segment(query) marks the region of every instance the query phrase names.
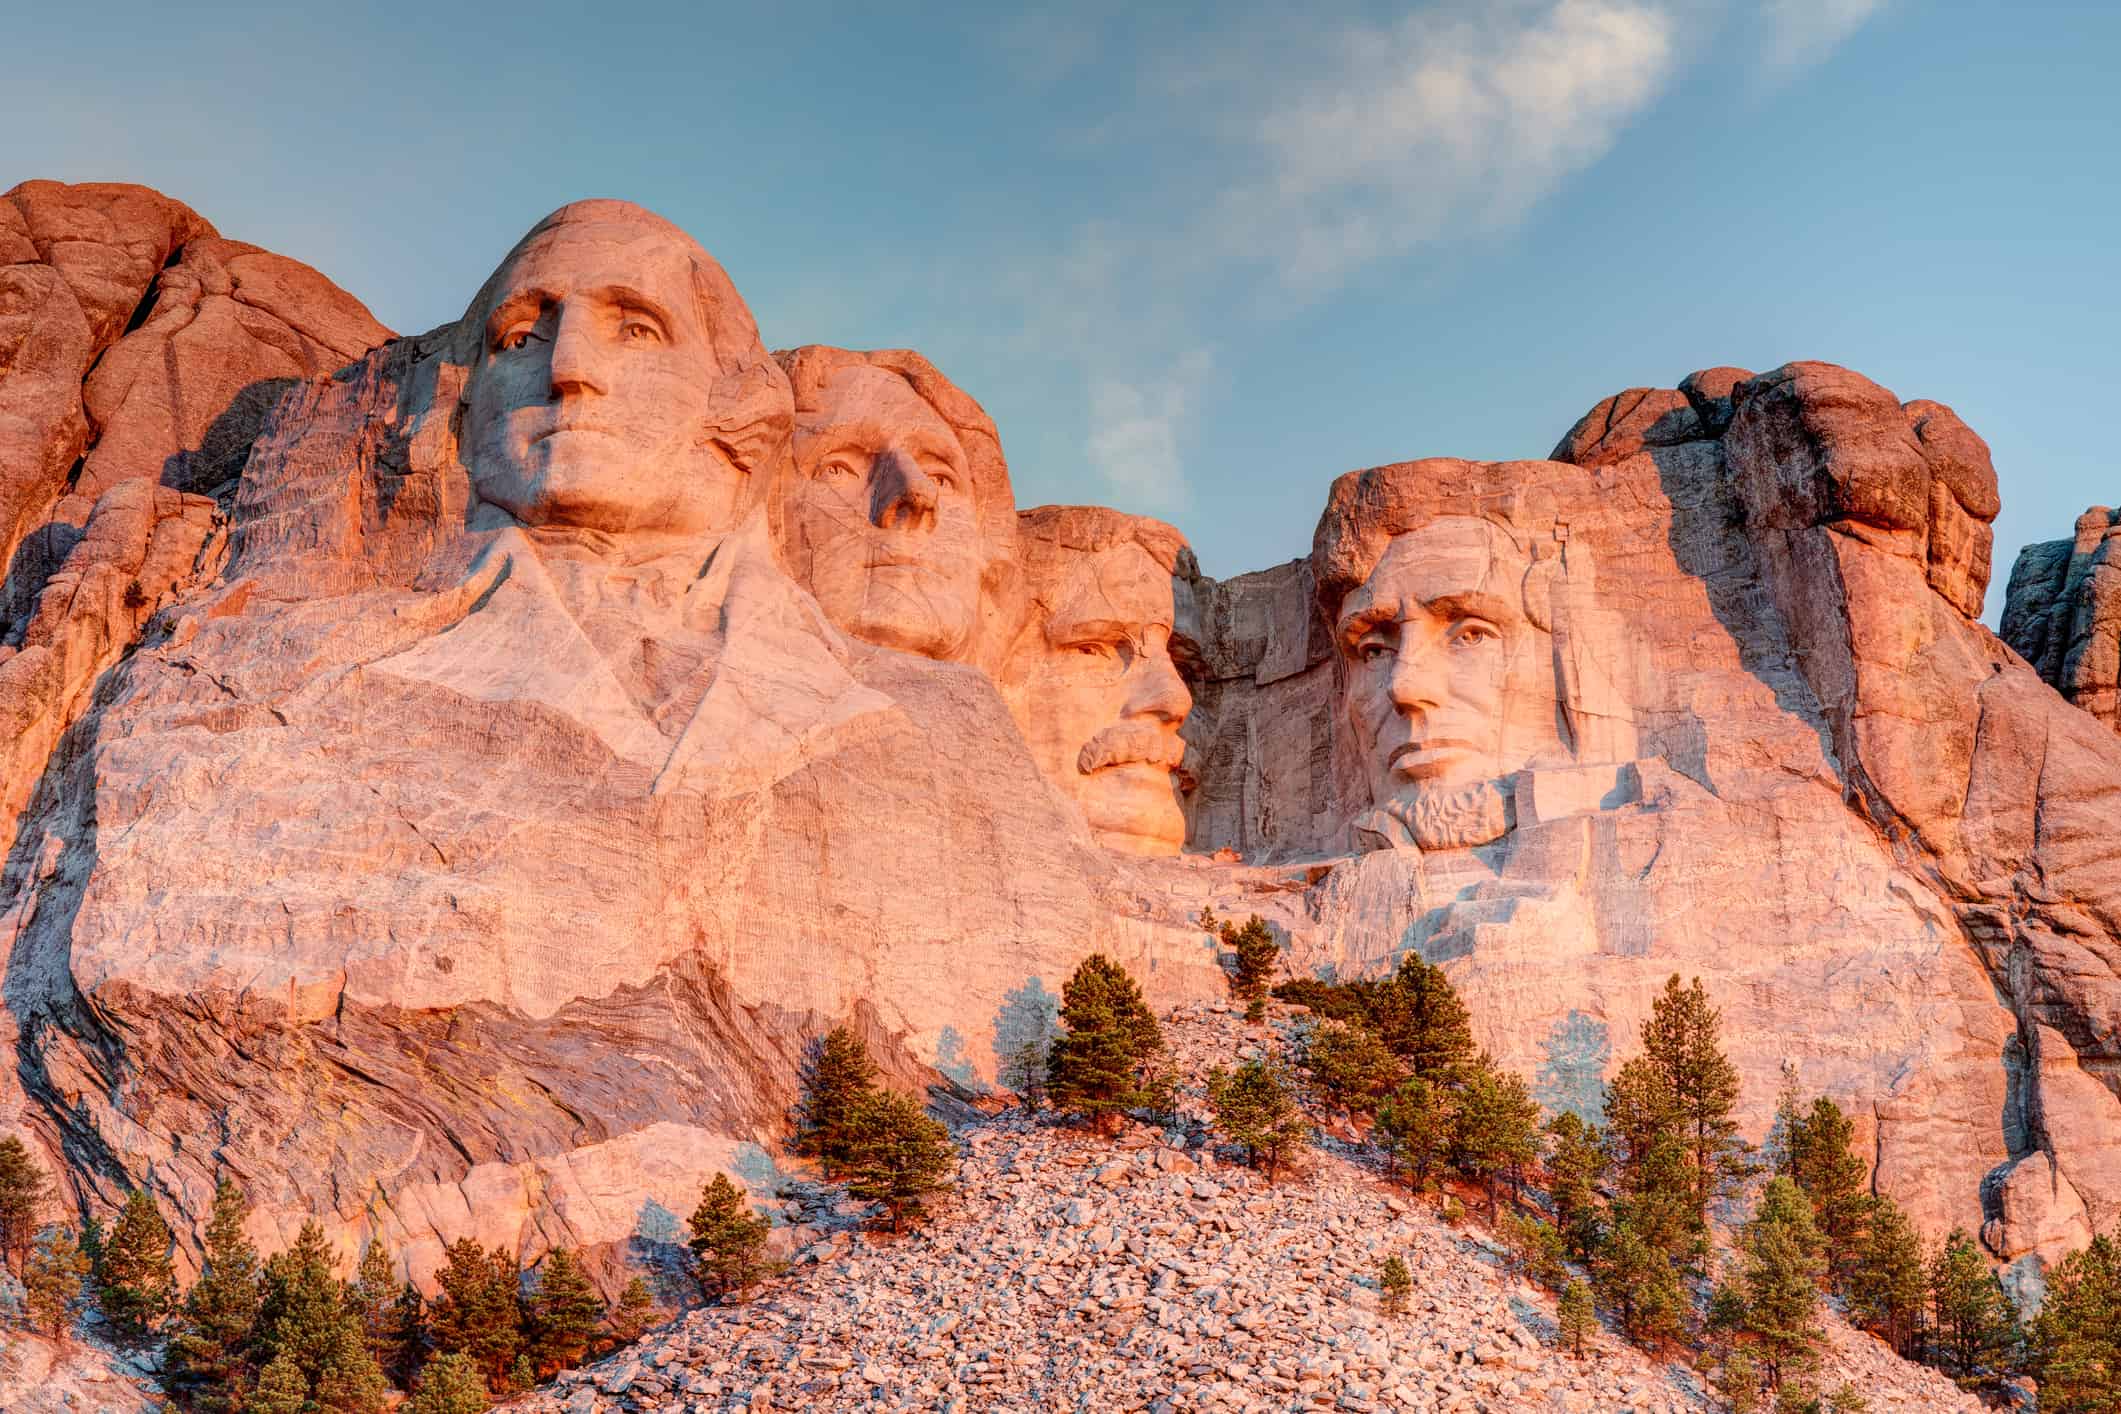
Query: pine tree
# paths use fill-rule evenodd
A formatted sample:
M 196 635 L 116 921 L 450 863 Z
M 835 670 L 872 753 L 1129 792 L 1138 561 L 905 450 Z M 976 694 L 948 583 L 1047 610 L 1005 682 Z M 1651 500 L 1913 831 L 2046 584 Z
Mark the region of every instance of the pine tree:
M 1665 1076 L 1673 1105 L 1673 1116 L 1690 1156 L 1695 1208 L 1705 1223 L 1709 1203 L 1749 1171 L 1748 1153 L 1733 1115 L 1740 1088 L 1739 1073 L 1720 1048 L 1720 1012 L 1712 1006 L 1698 976 L 1689 988 L 1682 988 L 1677 974 L 1672 974 L 1641 1032 L 1645 1058 Z
M 1679 1272 L 1666 1251 L 1642 1238 L 1635 1230 L 1625 1210 L 1616 1213 L 1594 1265 L 1594 1278 L 1600 1298 L 1617 1314 L 1623 1332 L 1636 1343 L 1653 1348 L 1680 1335 L 1687 1303 Z
M 403 1334 L 397 1329 L 396 1302 L 400 1289 L 394 1263 L 380 1238 L 372 1236 L 364 1246 L 354 1280 L 347 1286 L 344 1298 L 347 1309 L 361 1329 L 364 1344 L 379 1366 L 387 1370 L 398 1356 Z
M 436 1350 L 468 1355 L 491 1389 L 503 1386 L 521 1348 L 522 1336 L 518 1273 L 514 1262 L 501 1250 L 489 1253 L 469 1237 L 458 1240 L 445 1249 L 445 1264 L 436 1277 L 438 1290 L 430 1309 L 430 1330 Z
M 1651 1155 L 1663 1143 L 1675 1140 L 1677 1129 L 1677 1103 L 1666 1074 L 1646 1057 L 1635 1057 L 1624 1063 L 1606 1087 L 1604 1110 L 1607 1122 L 1605 1132 L 1622 1191 L 1639 1191 L 1644 1183 L 1642 1172 Z
M 421 1369 L 417 1389 L 406 1408 L 410 1414 L 481 1414 L 490 1404 L 485 1382 L 475 1361 L 462 1352 L 447 1352 L 434 1354 Z
M 805 1069 L 802 1099 L 798 1116 L 797 1152 L 817 1158 L 830 1174 L 845 1170 L 852 1117 L 865 1098 L 874 1092 L 877 1072 L 863 1041 L 849 1027 L 835 1027 L 818 1043 Z
M 1312 1025 L 1305 1039 L 1303 1065 L 1327 1103 L 1359 1113 L 1370 1113 L 1398 1081 L 1400 1066 L 1395 1056 L 1365 1024 L 1326 1020 Z
M 618 1303 L 607 1318 L 607 1325 L 613 1342 L 619 1346 L 629 1345 L 638 1340 L 655 1321 L 657 1313 L 648 1287 L 639 1276 L 632 1277 L 621 1293 Z
M 1568 1276 L 1564 1241 L 1554 1225 L 1533 1214 L 1504 1214 L 1497 1226 L 1497 1234 L 1504 1244 L 1509 1268 L 1513 1273 L 1550 1289 L 1560 1289 Z
M 233 1182 L 225 1176 L 218 1181 L 207 1231 L 202 1272 L 188 1293 L 166 1356 L 166 1378 L 174 1388 L 187 1392 L 195 1407 L 205 1414 L 231 1414 L 240 1407 L 251 1377 L 245 1353 L 252 1341 L 260 1304 L 259 1259 L 244 1231 L 248 1203 Z
M 79 1243 L 84 1259 L 88 1262 L 91 1285 L 100 1291 L 103 1279 L 102 1270 L 108 1236 L 101 1218 L 91 1214 L 82 1224 Z
M 139 1340 L 153 1331 L 174 1301 L 175 1277 L 172 1257 L 173 1235 L 153 1198 L 143 1190 L 132 1189 L 107 1240 L 103 1256 L 98 1277 L 98 1298 L 102 1309 L 122 1337 Z
M 858 1200 L 884 1204 L 894 1233 L 901 1232 L 905 1219 L 923 1216 L 928 1199 L 950 1189 L 958 1155 L 947 1127 L 928 1116 L 916 1098 L 885 1089 L 872 1095 L 856 1113 L 848 1192 Z
M 89 1267 L 70 1226 L 56 1225 L 41 1233 L 32 1249 L 22 1279 L 25 1292 L 25 1301 L 31 1328 L 53 1339 L 62 1339 L 70 1328 L 74 1304 L 80 1299 Z
M 321 1227 L 313 1220 L 305 1221 L 293 1246 L 271 1256 L 264 1265 L 259 1313 L 255 1329 L 260 1360 L 266 1363 L 283 1354 L 289 1357 L 310 1388 L 348 1340 L 359 1343 L 360 1331 L 343 1306 L 341 1286 L 332 1273 L 333 1255 Z
M 1027 1112 L 1035 1114 L 1044 1106 L 1046 1098 L 1047 1047 L 1042 1037 L 1027 1040 L 1015 1049 L 1005 1061 L 1001 1078 L 1002 1084 L 1014 1092 Z
M 1248 1165 L 1264 1165 L 1271 1182 L 1288 1153 L 1306 1140 L 1309 1127 L 1277 1068 L 1257 1059 L 1240 1064 L 1234 1071 L 1216 1066 L 1207 1077 L 1208 1098 L 1218 1126 L 1230 1140 L 1245 1148 Z
M 479 1373 L 479 1365 L 468 1355 L 432 1355 L 420 1369 L 420 1387 L 405 1407 L 410 1414 L 478 1414 L 493 1402 L 486 1394 L 486 1378 Z
M 1811 1201 L 1817 1223 L 1834 1255 L 1836 1280 L 1845 1288 L 1861 1246 L 1861 1228 L 1869 1213 L 1868 1166 L 1854 1151 L 1854 1130 L 1851 1121 L 1830 1098 L 1818 1096 L 1808 1110 L 1777 1118 L 1782 1140 L 1775 1162 L 1776 1172 L 1790 1177 Z
M 1745 1329 L 1754 1337 L 1771 1385 L 1779 1386 L 1788 1374 L 1807 1368 L 1823 1332 L 1818 1322 L 1819 1282 L 1825 1272 L 1824 1241 L 1814 1222 L 1811 1203 L 1791 1179 L 1779 1176 L 1769 1182 L 1754 1212 L 1740 1233 L 1739 1244 L 1744 1254 L 1742 1276 L 1746 1297 Z
M 313 1387 L 312 1402 L 320 1414 L 381 1414 L 388 1385 L 381 1367 L 360 1337 L 358 1324 L 350 1320 L 342 1325 L 340 1340 L 326 1360 Z
M 1401 1314 L 1405 1312 L 1412 1287 L 1411 1273 L 1403 1259 L 1395 1253 L 1386 1259 L 1380 1268 L 1380 1286 L 1383 1310 L 1390 1314 Z
M 0 1140 L 0 1260 L 11 1264 L 18 1273 L 23 1270 L 36 1236 L 40 1216 L 51 1190 L 50 1180 L 19 1137 L 12 1135 Z
M 558 1247 L 549 1253 L 538 1273 L 526 1320 L 526 1343 L 536 1377 L 543 1378 L 580 1364 L 591 1346 L 604 1313 L 604 1306 L 573 1249 Z
M 1563 1288 L 1558 1305 L 1559 1336 L 1562 1347 L 1578 1360 L 1584 1356 L 1587 1342 L 1595 1332 L 1596 1320 L 1590 1288 L 1580 1279 L 1571 1277 Z
M 1202 926 L 1216 933 L 1225 947 L 1234 953 L 1231 983 L 1232 992 L 1246 1004 L 1245 1018 L 1250 1023 L 1264 1019 L 1264 1004 L 1273 970 L 1279 958 L 1279 949 L 1263 918 L 1254 913 L 1242 926 L 1225 919 L 1219 922 L 1204 908 L 1202 916 Z
M 1880 1195 L 1872 1200 L 1862 1227 L 1858 1257 L 1847 1280 L 1851 1314 L 1859 1322 L 1884 1337 L 1901 1356 L 1912 1358 L 1919 1345 L 1928 1293 L 1927 1276 L 1921 1242 L 1904 1211 L 1891 1198 Z
M 1145 1069 L 1163 1050 L 1161 1030 L 1142 997 L 1138 984 L 1124 969 L 1099 953 L 1085 958 L 1064 985 L 1060 1020 L 1064 1029 L 1050 1045 L 1048 1091 L 1055 1106 L 1084 1115 L 1103 1133 L 1115 1133 L 1123 1112 L 1154 1100 L 1153 1088 L 1145 1083 Z
M 2032 1366 L 2040 1382 L 2040 1408 L 2066 1414 L 2121 1414 L 2121 1244 L 2101 1233 L 2084 1249 L 2070 1254 L 2047 1273 L 2047 1292 L 2031 1330 Z
M 284 1351 L 269 1359 L 261 1370 L 255 1387 L 244 1404 L 245 1414 L 303 1414 L 308 1407 L 311 1382 L 303 1373 L 291 1353 Z
M 1538 1156 L 1539 1109 L 1522 1077 L 1498 1070 L 1484 1054 L 1468 1068 L 1467 1077 L 1459 1097 L 1451 1147 L 1452 1163 L 1466 1179 L 1483 1184 L 1492 1218 L 1497 1209 L 1496 1181 L 1508 1177 L 1514 1198 L 1519 1195 L 1525 1170 Z
M 1419 1192 L 1426 1187 L 1431 1172 L 1449 1152 L 1457 1119 L 1453 1096 L 1443 1087 L 1418 1076 L 1406 1080 L 1378 1109 L 1375 1130 L 1393 1167 L 1406 1167 L 1413 1190 Z
M 1469 1014 L 1442 969 L 1411 953 L 1405 956 L 1391 985 L 1380 991 L 1376 1029 L 1390 1050 L 1407 1061 L 1411 1074 L 1436 1084 L 1454 1084 L 1475 1053 Z
M 378 1358 L 394 1383 L 409 1387 L 417 1370 L 422 1366 L 429 1352 L 425 1298 L 409 1280 L 402 1284 L 391 1306 L 387 1327 L 386 1350 Z
M 1546 1124 L 1547 1149 L 1545 1160 L 1549 1197 L 1554 1207 L 1556 1225 L 1572 1258 L 1589 1262 L 1596 1252 L 1602 1227 L 1600 1193 L 1610 1163 L 1598 1127 L 1565 1110 Z
M 706 1187 L 689 1221 L 691 1249 L 695 1257 L 697 1278 L 704 1296 L 717 1297 L 742 1294 L 771 1272 L 775 1266 L 765 1251 L 772 1224 L 769 1218 L 753 1209 L 747 1192 L 723 1174 L 718 1173 Z
M 1996 1366 L 2009 1355 L 2019 1338 L 2013 1309 L 2001 1286 L 1965 1229 L 1954 1229 L 1932 1261 L 1929 1281 L 1935 1333 L 1945 1367 L 1964 1383 L 1974 1380 L 1983 1368 Z
M 1732 1352 L 1724 1362 L 1717 1381 L 1717 1387 L 1729 1403 L 1732 1414 L 1753 1414 L 1761 1408 L 1761 1377 L 1757 1363 L 1747 1351 L 1740 1349 Z

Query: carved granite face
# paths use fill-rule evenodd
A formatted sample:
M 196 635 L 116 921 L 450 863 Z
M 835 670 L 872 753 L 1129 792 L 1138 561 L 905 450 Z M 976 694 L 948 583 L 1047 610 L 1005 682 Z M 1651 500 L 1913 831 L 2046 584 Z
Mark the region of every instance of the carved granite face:
M 1336 633 L 1348 666 L 1344 704 L 1377 806 L 1400 818 L 1424 848 L 1459 847 L 1497 837 L 1505 826 L 1497 781 L 1523 764 L 1524 753 L 1507 748 L 1512 711 L 1521 711 L 1519 676 L 1512 670 L 1544 636 L 1527 620 L 1522 604 L 1526 559 L 1498 528 L 1473 517 L 1447 517 L 1393 538 L 1371 574 L 1342 604 Z
M 1170 654 L 1175 607 L 1172 574 L 1139 544 L 1123 544 L 1050 561 L 1051 582 L 1036 587 L 1047 609 L 1042 626 L 1023 636 L 1004 671 L 1023 731 L 1042 770 L 1079 805 L 1094 836 L 1106 848 L 1147 855 L 1175 855 L 1184 844 L 1185 826 L 1176 779 L 1185 752 L 1179 731 L 1193 700 Z
M 787 554 L 794 574 L 813 591 L 826 613 L 843 630 L 866 641 L 938 659 L 961 659 L 969 650 L 980 603 L 982 559 L 978 519 L 967 456 L 954 429 L 897 372 L 852 363 L 831 373 L 814 405 L 799 410 L 794 432 L 795 479 L 784 498 Z
M 715 438 L 718 367 L 702 301 L 695 292 L 695 266 L 705 252 L 656 217 L 613 207 L 591 219 L 565 220 L 529 240 L 490 286 L 480 317 L 481 353 L 471 373 L 462 450 L 477 496 L 531 527 L 572 527 L 617 535 L 648 533 L 687 538 L 727 531 L 738 517 L 747 472 L 733 463 Z

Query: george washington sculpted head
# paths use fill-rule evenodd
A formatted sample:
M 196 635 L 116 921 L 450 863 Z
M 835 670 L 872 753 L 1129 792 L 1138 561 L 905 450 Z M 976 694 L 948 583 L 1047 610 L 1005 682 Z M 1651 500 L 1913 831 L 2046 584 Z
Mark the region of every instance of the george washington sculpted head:
M 785 453 L 792 408 L 786 379 L 762 346 L 751 314 L 720 267 L 697 242 L 663 218 L 624 201 L 592 200 L 567 205 L 539 222 L 512 250 L 474 300 L 459 328 L 468 373 L 458 451 L 478 500 L 526 526 L 575 528 L 615 536 L 693 538 L 726 532 L 763 494 L 763 484 Z

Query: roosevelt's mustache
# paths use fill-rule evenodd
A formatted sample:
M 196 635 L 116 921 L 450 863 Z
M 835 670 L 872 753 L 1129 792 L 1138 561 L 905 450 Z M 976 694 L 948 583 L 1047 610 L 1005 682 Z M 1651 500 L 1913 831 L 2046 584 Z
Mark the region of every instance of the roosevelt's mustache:
M 1123 722 L 1103 729 L 1081 749 L 1078 759 L 1078 771 L 1087 775 L 1108 767 L 1141 762 L 1175 771 L 1183 761 L 1185 744 L 1175 732 L 1147 723 Z

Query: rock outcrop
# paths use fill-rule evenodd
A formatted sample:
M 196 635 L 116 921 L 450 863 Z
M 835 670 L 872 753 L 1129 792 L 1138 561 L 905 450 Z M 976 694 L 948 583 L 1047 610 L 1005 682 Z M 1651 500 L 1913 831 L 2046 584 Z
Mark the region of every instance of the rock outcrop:
M 2073 538 L 2031 544 L 2022 549 L 2010 575 L 2001 623 L 2001 635 L 2056 691 L 2109 727 L 2121 732 L 2121 559 L 2116 558 L 2116 545 L 2121 543 L 2121 513 L 2095 505 L 2078 518 Z
M 1201 577 L 1176 528 L 1092 507 L 1015 511 L 997 433 L 969 395 L 914 353 L 767 349 L 727 274 L 687 234 L 624 202 L 577 203 L 534 227 L 451 325 L 394 341 L 316 276 L 220 238 L 151 193 L 62 195 L 35 183 L 11 195 L 18 298 L 0 424 L 16 540 L 0 706 L 14 726 L 0 911 L 17 1068 L 2 1106 L 66 1165 L 85 1204 L 147 1182 L 196 1222 L 223 1167 L 245 1179 L 266 1229 L 324 1215 L 344 1248 L 382 1232 L 423 1272 L 461 1234 L 532 1257 L 558 1241 L 617 1249 L 722 1168 L 768 1180 L 805 1043 L 850 1020 L 902 1081 L 968 1095 L 1049 1024 L 1061 980 L 1092 949 L 1122 960 L 1162 1005 L 1216 996 L 1224 983 L 1198 910 L 1269 918 L 1292 971 L 1373 972 L 1413 949 L 1448 966 L 1493 1053 L 1532 1076 L 1543 1104 L 1590 1112 L 1665 975 L 1700 975 L 1723 1010 L 1749 1130 L 1764 1131 L 1785 1061 L 1855 1114 L 1879 1184 L 1932 1229 L 1965 1223 L 2029 1273 L 2121 1210 L 2121 874 L 2121 738 L 2066 701 L 1978 624 L 1998 497 L 1986 447 L 1955 415 L 1824 363 L 1710 371 L 1601 402 L 1543 462 L 1410 461 L 1340 477 L 1305 558 L 1223 582 Z M 54 211 L 106 213 L 101 256 L 54 236 Z

